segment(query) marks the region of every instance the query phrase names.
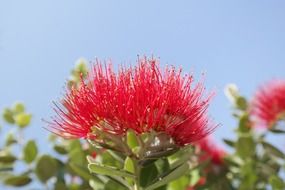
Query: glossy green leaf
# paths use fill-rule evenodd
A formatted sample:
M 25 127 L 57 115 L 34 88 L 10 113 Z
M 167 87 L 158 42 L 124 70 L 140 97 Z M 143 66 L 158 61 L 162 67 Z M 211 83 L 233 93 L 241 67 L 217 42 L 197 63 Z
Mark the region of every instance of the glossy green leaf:
M 180 166 L 169 171 L 159 176 L 150 186 L 146 187 L 146 189 L 144 190 L 152 190 L 169 183 L 170 182 L 186 174 L 189 170 L 189 164 L 187 163 L 185 163 Z
M 26 185 L 30 183 L 32 180 L 29 176 L 25 175 L 22 175 L 18 176 L 13 176 L 9 177 L 4 180 L 4 184 L 10 186 L 21 187 Z
M 125 160 L 124 166 L 124 170 L 125 170 L 131 173 L 134 173 L 135 170 L 133 162 L 131 158 L 129 157 L 128 156 Z
M 44 155 L 40 157 L 36 165 L 35 172 L 37 176 L 40 180 L 40 181 L 44 183 L 56 174 L 57 170 L 57 163 L 55 159 L 48 155 Z
M 140 185 L 143 187 L 145 187 L 151 184 L 151 182 L 153 182 L 157 177 L 159 173 L 158 174 L 158 170 L 155 164 L 153 163 L 149 165 L 148 166 L 141 169 L 140 174 Z
M 31 140 L 29 141 L 28 141 L 24 147 L 23 151 L 24 155 L 23 155 L 24 157 L 23 158 L 25 162 L 29 164 L 29 163 L 33 162 L 37 155 L 38 151 L 37 146 L 35 142 L 36 141 Z
M 18 113 L 15 117 L 15 119 L 16 125 L 17 125 L 22 128 L 28 126 L 30 124 L 32 116 L 31 114 L 21 113 L 19 115 Z
M 103 165 L 100 165 L 96 163 L 91 163 L 87 165 L 89 166 L 88 167 L 90 172 L 99 174 L 103 175 L 112 176 L 117 176 L 133 178 L 136 177 L 133 174 L 124 170 L 118 169 L 117 168 Z

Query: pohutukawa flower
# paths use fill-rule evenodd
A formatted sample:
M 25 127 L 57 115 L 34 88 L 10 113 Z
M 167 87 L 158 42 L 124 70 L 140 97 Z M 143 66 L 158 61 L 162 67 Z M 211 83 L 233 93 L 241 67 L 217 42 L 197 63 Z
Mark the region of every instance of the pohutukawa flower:
M 224 163 L 224 159 L 226 155 L 226 153 L 221 147 L 217 146 L 211 138 L 207 137 L 203 139 L 199 141 L 198 141 L 196 146 L 199 148 L 202 153 L 200 158 L 202 161 L 209 160 L 214 164 L 217 165 L 221 165 Z
M 113 69 L 112 64 L 103 64 L 98 60 L 95 62 L 89 75 L 87 81 L 82 81 L 79 88 L 72 88 L 68 90 L 62 102 L 57 104 L 55 108 L 57 115 L 49 124 L 49 129 L 60 136 L 75 138 L 88 137 L 88 134 L 92 133 L 96 135 L 96 131 L 118 135 L 125 135 L 128 129 L 132 129 L 137 134 L 147 133 L 152 131 L 164 133 L 174 140 L 176 144 L 182 146 L 201 139 L 209 134 L 216 126 L 209 118 L 207 114 L 207 109 L 213 93 L 210 93 L 205 96 L 205 89 L 202 82 L 194 83 L 193 75 L 186 75 L 182 76 L 182 69 L 177 70 L 173 67 L 167 67 L 161 70 L 158 59 L 138 59 L 138 65 L 134 67 L 121 67 L 117 73 Z
M 284 118 L 285 114 L 285 80 L 274 80 L 267 83 L 260 88 L 256 93 L 252 102 L 251 109 L 251 114 L 256 118 L 259 125 L 263 126 L 270 127 L 276 123 L 279 119 Z

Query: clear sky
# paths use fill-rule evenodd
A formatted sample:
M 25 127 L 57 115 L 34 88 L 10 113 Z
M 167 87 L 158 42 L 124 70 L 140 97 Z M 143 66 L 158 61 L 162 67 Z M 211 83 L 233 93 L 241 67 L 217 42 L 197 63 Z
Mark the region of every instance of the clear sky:
M 232 82 L 238 85 L 242 93 L 250 97 L 258 86 L 265 81 L 275 78 L 285 78 L 285 1 L 273 0 L 245 0 L 233 1 L 223 0 L 219 1 L 207 0 L 193 1 L 189 0 L 179 1 L 158 0 L 130 1 L 107 0 L 103 1 L 93 0 L 76 1 L 72 0 L 53 0 L 45 1 L 31 0 L 19 1 L 11 0 L 7 1 L 1 0 L 0 5 L 0 107 L 8 106 L 17 100 L 23 101 L 27 106 L 29 111 L 33 113 L 33 124 L 27 135 L 38 140 L 41 144 L 45 144 L 48 132 L 43 129 L 42 118 L 49 118 L 52 114 L 51 101 L 59 99 L 64 92 L 63 88 L 75 61 L 81 56 L 91 60 L 97 57 L 101 59 L 112 59 L 114 64 L 135 62 L 138 55 L 159 56 L 163 65 L 167 63 L 182 67 L 186 72 L 193 71 L 198 78 L 202 72 L 206 72 L 206 84 L 209 90 L 216 89 L 217 94 L 211 106 L 210 113 L 217 123 L 223 124 L 214 134 L 219 139 L 232 136 L 232 131 L 235 124 L 230 113 L 230 105 L 223 93 L 223 89 L 226 84 Z M 45 151 L 46 146 L 41 146 L 41 152 Z

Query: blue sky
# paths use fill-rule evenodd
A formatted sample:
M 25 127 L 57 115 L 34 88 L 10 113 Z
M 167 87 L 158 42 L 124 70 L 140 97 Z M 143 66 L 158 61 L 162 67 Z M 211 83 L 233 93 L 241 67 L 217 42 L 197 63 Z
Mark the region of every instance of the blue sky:
M 198 79 L 201 72 L 206 72 L 206 84 L 209 89 L 216 89 L 217 94 L 210 108 L 210 112 L 215 121 L 223 125 L 213 134 L 219 139 L 226 137 L 233 137 L 232 132 L 235 122 L 231 117 L 230 110 L 230 104 L 223 94 L 223 89 L 226 84 L 232 82 L 238 85 L 242 94 L 250 97 L 258 86 L 265 81 L 275 78 L 285 78 L 285 1 L 266 0 L 238 1 L 214 1 L 210 0 L 198 1 L 185 0 L 181 1 L 154 0 L 136 1 L 100 1 L 94 0 L 76 1 L 72 0 L 58 1 L 39 1 L 33 0 L 19 1 L 0 1 L 0 107 L 8 106 L 18 100 L 23 101 L 27 106 L 29 111 L 33 113 L 33 125 L 28 131 L 27 136 L 37 139 L 41 144 L 45 144 L 48 132 L 43 129 L 44 124 L 41 120 L 52 115 L 52 101 L 59 99 L 64 92 L 64 85 L 75 62 L 80 56 L 92 60 L 97 57 L 101 59 L 112 59 L 115 64 L 135 62 L 138 55 L 159 56 L 163 65 L 167 63 L 183 67 L 184 71 L 194 71 Z M 43 153 L 47 146 L 41 146 Z

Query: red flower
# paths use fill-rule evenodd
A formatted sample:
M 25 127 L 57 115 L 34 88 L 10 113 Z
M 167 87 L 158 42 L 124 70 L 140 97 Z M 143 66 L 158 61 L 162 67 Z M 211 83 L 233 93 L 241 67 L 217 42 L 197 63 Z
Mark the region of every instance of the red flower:
M 173 138 L 177 144 L 184 145 L 199 140 L 208 135 L 215 127 L 206 114 L 212 94 L 205 97 L 203 96 L 205 88 L 201 82 L 193 84 L 193 75 L 188 75 L 182 76 L 182 70 L 177 70 L 173 67 L 162 70 L 157 59 L 149 59 L 145 58 L 138 60 L 138 67 L 120 68 L 117 74 L 111 65 L 103 64 L 97 60 L 86 82 L 82 82 L 79 89 L 73 88 L 67 92 L 62 103 L 55 108 L 57 115 L 50 124 L 50 129 L 57 134 L 66 137 L 71 137 L 75 138 L 86 137 L 89 133 L 95 129 L 109 133 L 120 135 L 124 135 L 128 129 L 133 129 L 137 134 L 146 133 L 151 131 L 164 132 Z
M 226 154 L 224 150 L 216 145 L 214 143 L 212 139 L 208 137 L 197 142 L 197 146 L 202 152 L 201 158 L 200 156 L 201 161 L 204 161 L 209 159 L 212 163 L 218 165 L 222 165 L 224 162 L 224 160 L 223 160 Z
M 284 116 L 285 112 L 285 80 L 274 80 L 269 82 L 260 88 L 256 93 L 251 106 L 251 114 L 257 119 L 259 124 L 262 125 L 266 125 L 264 126 L 270 127 L 277 121 Z

